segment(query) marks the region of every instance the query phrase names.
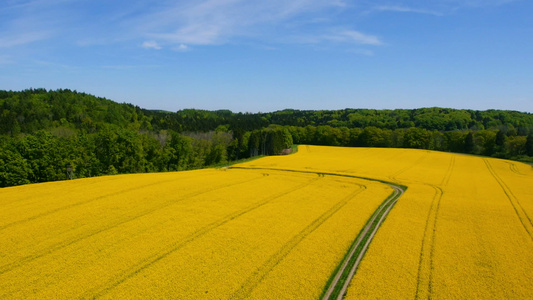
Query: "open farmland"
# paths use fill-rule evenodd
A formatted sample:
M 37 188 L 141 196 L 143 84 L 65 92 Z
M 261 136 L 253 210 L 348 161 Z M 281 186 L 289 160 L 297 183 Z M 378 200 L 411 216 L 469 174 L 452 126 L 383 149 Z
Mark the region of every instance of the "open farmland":
M 194 298 L 298 297 L 319 298 L 326 282 L 369 217 L 392 191 L 389 186 L 375 182 L 351 178 L 276 171 L 211 169 L 187 172 L 115 176 L 31 185 L 0 190 L 1 207 L 0 220 L 0 298 L 129 298 L 133 297 Z
M 348 148 L 301 146 L 299 155 L 286 159 L 282 157 L 270 157 L 248 163 L 249 167 L 294 169 L 316 172 L 325 171 L 379 179 L 399 183 L 408 187 L 377 233 L 356 274 L 347 293 L 347 299 L 375 298 L 402 299 L 407 298 L 416 299 L 439 298 L 488 299 L 501 298 L 524 299 L 533 298 L 533 281 L 530 275 L 533 271 L 533 168 L 528 165 L 510 161 L 414 149 Z
M 377 232 L 347 289 L 347 298 L 512 298 L 521 299 L 533 297 L 533 282 L 529 276 L 533 271 L 533 189 L 533 170 L 530 166 L 514 162 L 422 150 L 300 146 L 297 155 L 266 157 L 230 168 L 156 174 L 122 175 L 23 186 L 0 189 L 0 298 L 40 299 L 49 298 L 198 298 L 315 299 L 324 294 L 328 282 L 367 222 L 384 201 L 396 191 L 383 182 L 393 182 L 408 187 Z

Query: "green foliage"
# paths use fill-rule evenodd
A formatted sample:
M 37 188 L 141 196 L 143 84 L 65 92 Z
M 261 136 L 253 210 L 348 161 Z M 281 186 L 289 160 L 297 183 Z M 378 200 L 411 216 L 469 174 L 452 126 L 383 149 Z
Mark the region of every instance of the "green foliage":
M 288 128 L 277 125 L 272 125 L 264 129 L 252 131 L 248 140 L 248 146 L 251 157 L 259 155 L 280 155 L 283 151 L 283 150 L 291 147 L 293 143 L 293 139 L 288 129 Z
M 525 146 L 526 154 L 533 157 L 533 133 L 530 133 L 527 137 L 526 143 Z
M 193 153 L 192 142 L 192 138 L 181 135 L 175 132 L 171 132 L 171 138 L 166 148 L 168 160 L 167 161 L 168 166 L 167 169 L 169 171 L 173 171 L 186 170 L 193 161 L 192 157 Z
M 391 144 L 392 138 L 392 131 L 385 129 L 381 129 L 374 126 L 365 127 L 358 139 L 360 146 L 371 147 L 389 147 L 394 146 Z
M 472 153 L 476 154 L 481 155 L 491 156 L 495 151 L 496 132 L 488 130 L 481 130 L 474 133 L 474 149 Z
M 30 183 L 30 179 L 32 175 L 32 171 L 26 160 L 17 152 L 2 148 L 0 151 L 0 187 L 3 187 L 19 185 Z
M 431 132 L 427 130 L 422 128 L 413 127 L 406 130 L 403 137 L 404 143 L 404 147 L 408 148 L 429 149 L 430 142 L 431 136 Z
M 475 144 L 474 137 L 472 132 L 468 132 L 468 133 L 465 138 L 465 144 L 464 148 L 466 153 L 473 153 Z
M 527 160 L 533 155 L 533 114 L 494 110 L 480 111 L 433 108 L 384 110 L 358 109 L 303 111 L 290 109 L 268 113 L 234 113 L 228 110 L 211 111 L 190 109 L 174 112 L 145 110 L 130 104 L 121 104 L 105 99 L 69 90 L 28 89 L 20 92 L 0 91 L 0 187 L 31 183 L 66 179 L 66 166 L 73 166 L 75 178 L 130 173 L 187 170 L 225 164 L 235 160 L 262 155 L 277 155 L 294 143 L 338 146 L 403 147 L 449 151 Z
M 504 132 L 502 130 L 498 130 L 496 136 L 496 142 L 495 140 L 496 145 L 501 147 L 504 146 L 506 140 L 506 136 Z
M 533 126 L 533 115 L 514 111 L 502 111 L 494 110 L 480 111 L 439 108 L 422 108 L 411 110 L 402 109 L 390 110 L 350 109 L 331 111 L 312 111 L 286 110 L 260 115 L 265 117 L 272 124 L 304 127 L 308 125 L 316 126 L 327 125 L 334 127 L 363 128 L 372 126 L 382 129 L 392 129 L 418 127 L 431 131 L 435 130 L 442 131 L 464 130 L 471 129 L 475 131 L 486 129 L 496 130 L 503 128 L 513 127 L 520 131 L 530 131 Z

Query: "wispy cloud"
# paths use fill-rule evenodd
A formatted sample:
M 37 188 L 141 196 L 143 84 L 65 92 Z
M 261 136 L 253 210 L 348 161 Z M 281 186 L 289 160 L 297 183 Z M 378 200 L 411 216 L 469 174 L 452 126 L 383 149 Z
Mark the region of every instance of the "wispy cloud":
M 126 40 L 131 41 L 140 37 L 133 36 L 130 29 L 121 27 L 119 22 L 129 17 L 132 12 L 132 7 L 139 8 L 135 4 L 144 0 L 135 0 L 127 1 L 123 0 L 105 1 L 96 0 L 92 1 L 84 0 L 4 0 L 8 2 L 0 8 L 0 27 L 2 31 L 0 38 L 4 45 L 18 46 L 40 40 L 54 40 L 56 44 L 85 46 L 100 45 L 107 45 Z
M 184 44 L 181 44 L 177 46 L 173 48 L 171 48 L 175 51 L 182 52 L 186 52 L 191 50 L 192 49 L 188 46 Z
M 46 39 L 50 37 L 51 33 L 47 31 L 37 31 L 33 32 L 23 32 L 15 34 L 15 35 L 0 37 L 0 48 L 8 48 L 27 44 Z
M 440 12 L 428 9 L 412 8 L 412 7 L 392 5 L 380 5 L 370 9 L 373 11 L 380 11 L 378 12 L 388 11 L 393 12 L 410 13 L 426 14 L 438 16 L 443 16 L 444 14 Z
M 33 60 L 33 62 L 34 64 L 53 69 L 57 69 L 73 71 L 77 70 L 77 67 L 73 65 L 66 64 L 54 61 L 42 60 Z
M 327 39 L 339 42 L 354 42 L 359 44 L 370 45 L 378 46 L 384 44 L 377 36 L 373 35 L 366 34 L 355 30 L 339 30 L 333 34 L 324 38 Z
M 289 1 L 281 0 L 259 1 L 231 0 L 203 0 L 205 1 L 183 2 L 166 7 L 162 7 L 157 11 L 136 20 L 138 29 L 141 34 L 161 44 L 184 45 L 214 45 L 228 43 L 242 38 L 257 39 L 264 39 L 275 34 L 271 33 L 282 30 L 288 35 L 310 35 L 308 31 L 300 29 L 306 25 L 294 26 L 295 23 L 306 24 L 306 20 L 316 20 L 317 16 L 321 18 L 329 12 L 345 10 L 347 6 L 344 1 L 310 0 L 301 0 Z M 342 37 L 337 37 L 338 41 L 358 40 L 362 43 L 375 44 L 376 40 L 372 41 L 355 32 Z
M 378 37 L 379 32 L 364 32 L 358 29 L 358 24 L 350 16 L 359 13 L 371 13 L 390 12 L 420 14 L 443 16 L 459 9 L 470 8 L 490 5 L 494 6 L 506 4 L 520 0 L 436 0 L 428 2 L 412 1 L 378 1 L 316 0 L 191 0 L 169 1 L 125 0 L 106 1 L 102 0 L 6 0 L 0 12 L 0 27 L 3 31 L 0 37 L 0 48 L 11 48 L 53 38 L 63 45 L 68 44 L 80 46 L 103 46 L 123 42 L 132 43 L 143 48 L 158 50 L 165 49 L 183 52 L 189 51 L 195 46 L 235 43 L 247 44 L 259 42 L 267 46 L 291 43 L 341 43 L 377 46 L 384 44 L 383 37 Z
M 152 49 L 159 50 L 163 48 L 155 41 L 145 41 L 144 43 L 143 41 L 142 47 Z
M 63 1 L 55 0 L 32 1 L 22 0 L 8 0 L 6 4 L 0 10 L 0 28 L 2 28 L 2 33 L 0 36 L 0 48 L 8 48 L 27 45 L 39 41 L 47 40 L 59 35 L 61 28 L 66 28 L 63 23 L 66 18 L 62 9 L 56 9 L 55 5 Z
M 405 2 L 412 2 L 408 4 L 403 3 L 399 4 L 393 4 L 389 1 L 383 3 L 383 2 L 376 1 L 373 6 L 368 7 L 363 13 L 366 14 L 370 13 L 383 12 L 412 13 L 439 16 L 443 16 L 448 15 L 459 10 L 485 7 L 490 6 L 499 6 L 508 4 L 514 2 L 521 1 L 519 0 L 436 0 L 434 1 L 425 1 L 421 2 L 407 1 Z
M 455 3 L 457 5 L 461 7 L 469 6 L 470 7 L 474 7 L 493 6 L 498 6 L 508 4 L 508 3 L 520 1 L 521 0 L 448 0 L 447 2 Z
M 10 56 L 4 55 L 0 55 L 0 65 L 4 65 L 13 64 L 14 62 Z
M 344 43 L 359 44 L 366 45 L 379 46 L 384 44 L 378 36 L 363 33 L 359 31 L 348 29 L 331 29 L 326 33 L 322 33 L 314 35 L 302 36 L 298 38 L 301 43 L 318 43 L 327 42 Z
M 67 0 L 6 0 L 6 2 L 4 8 L 7 9 L 15 9 L 38 10 L 47 7 L 63 4 L 73 1 Z

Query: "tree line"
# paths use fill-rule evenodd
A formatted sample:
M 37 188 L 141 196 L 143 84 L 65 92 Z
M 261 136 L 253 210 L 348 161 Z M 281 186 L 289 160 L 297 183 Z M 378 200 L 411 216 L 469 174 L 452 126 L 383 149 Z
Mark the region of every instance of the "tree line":
M 425 149 L 432 150 L 473 154 L 503 158 L 509 158 L 532 162 L 533 154 L 533 133 L 523 136 L 501 129 L 484 130 L 446 131 L 429 130 L 416 127 L 396 129 L 383 129 L 372 126 L 361 128 L 348 128 L 344 127 L 336 128 L 327 125 L 323 126 L 309 126 L 304 127 L 288 126 L 287 128 L 295 143 L 302 144 L 360 147 L 380 147 Z
M 351 109 L 332 111 L 310 111 L 286 110 L 269 113 L 236 113 L 226 110 L 211 111 L 188 109 L 175 112 L 146 110 L 136 106 L 69 90 L 28 89 L 23 91 L 0 91 L 0 187 L 65 179 L 67 167 L 72 167 L 76 178 L 115 174 L 172 171 L 196 169 L 259 155 L 275 155 L 294 144 L 304 144 L 361 147 L 384 147 L 415 148 L 457 152 L 524 160 L 531 160 L 533 156 L 533 114 L 499 110 L 479 111 L 430 108 L 411 110 L 381 110 Z

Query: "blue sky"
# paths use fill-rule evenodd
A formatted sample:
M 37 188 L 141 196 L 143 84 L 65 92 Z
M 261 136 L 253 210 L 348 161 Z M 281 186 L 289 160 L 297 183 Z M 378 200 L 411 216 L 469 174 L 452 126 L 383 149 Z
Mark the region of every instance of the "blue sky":
M 122 0 L 3 0 L 0 9 L 0 90 L 20 90 L 32 87 L 51 89 L 66 88 L 148 108 L 174 111 L 185 108 L 218 109 L 247 112 L 266 112 L 289 108 L 300 109 L 393 108 L 443 107 L 477 109 L 507 109 L 533 113 L 533 1 L 515 0 L 350 1 L 346 0 L 192 0 L 170 1 Z

